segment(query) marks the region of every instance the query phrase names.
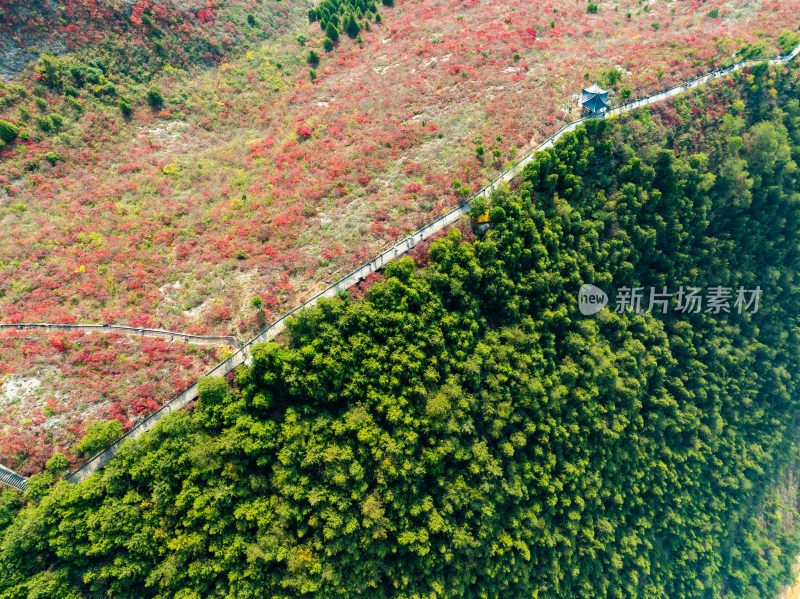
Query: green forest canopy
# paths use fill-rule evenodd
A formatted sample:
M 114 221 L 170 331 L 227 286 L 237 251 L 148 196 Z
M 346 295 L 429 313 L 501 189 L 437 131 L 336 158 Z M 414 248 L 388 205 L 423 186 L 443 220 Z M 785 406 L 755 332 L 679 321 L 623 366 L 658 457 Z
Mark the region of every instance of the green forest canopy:
M 303 313 L 291 324 L 288 343 L 256 346 L 251 366 L 239 368 L 233 385 L 222 379 L 205 379 L 195 409 L 166 417 L 153 432 L 127 445 L 103 471 L 76 487 L 60 481 L 47 493 L 39 484 L 23 511 L 12 491 L 0 495 L 0 598 L 15 598 L 387 597 L 402 598 L 775 597 L 800 547 L 795 497 L 785 498 L 782 482 L 796 467 L 798 352 L 798 260 L 800 120 L 798 70 L 763 68 L 732 85 L 722 82 L 699 95 L 622 121 L 592 121 L 535 158 L 515 188 L 492 196 L 491 232 L 468 244 L 456 230 L 431 245 L 423 268 L 406 258 L 390 264 L 364 300 L 334 299 Z M 761 286 L 764 292 L 757 314 L 617 314 L 609 310 L 587 318 L 577 311 L 576 292 L 586 282 L 608 289 L 623 286 Z

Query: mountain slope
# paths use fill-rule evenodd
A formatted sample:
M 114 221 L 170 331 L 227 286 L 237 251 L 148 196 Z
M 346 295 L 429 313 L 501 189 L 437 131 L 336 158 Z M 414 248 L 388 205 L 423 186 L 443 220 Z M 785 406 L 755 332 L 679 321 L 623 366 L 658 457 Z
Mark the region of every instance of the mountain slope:
M 617 103 L 629 89 L 632 98 L 658 90 L 741 56 L 776 55 L 795 41 L 800 3 L 719 3 L 600 3 L 596 13 L 583 4 L 483 2 L 403 2 L 363 15 L 359 41 L 343 32 L 331 53 L 326 52 L 319 19 L 309 23 L 306 4 L 229 2 L 207 21 L 200 5 L 164 5 L 174 24 L 155 5 L 143 12 L 157 28 L 135 23 L 133 6 L 103 2 L 95 13 L 71 4 L 89 42 L 56 59 L 46 58 L 1 89 L 0 117 L 19 131 L 0 153 L 0 212 L 4 234 L 0 244 L 0 311 L 3 321 L 107 322 L 199 332 L 248 334 L 397 238 L 456 204 L 521 153 L 575 115 L 574 95 L 591 80 L 609 86 Z M 114 404 L 125 426 L 134 414 L 124 388 Z M 180 59 L 201 51 L 212 37 L 222 50 L 209 59 Z M 688 110 L 713 110 L 718 98 L 713 94 Z M 0 455 L 19 467 L 27 455 Z M 103 11 L 118 11 L 113 31 Z M 183 40 L 179 23 L 193 27 Z M 38 32 L 56 22 L 44 18 Z M 257 295 L 264 311 L 252 308 Z
M 5 596 L 226 597 L 589 597 L 775 597 L 800 547 L 797 495 L 777 491 L 796 470 L 799 295 L 795 292 L 800 251 L 795 240 L 800 219 L 796 161 L 800 156 L 800 68 L 793 68 L 757 69 L 730 86 L 720 81 L 706 111 L 690 111 L 699 95 L 613 121 L 591 121 L 526 167 L 517 189 L 502 189 L 492 197 L 491 231 L 469 243 L 454 229 L 418 257 L 392 262 L 362 300 L 330 299 L 296 318 L 284 343 L 261 345 L 232 381 L 205 379 L 195 410 L 169 415 L 153 431 L 126 446 L 102 472 L 79 485 L 51 484 L 65 460 L 30 480 L 29 505 L 0 532 L 1 589 Z M 623 288 L 701 287 L 702 309 L 680 311 L 674 296 L 667 311 L 579 313 L 577 291 L 588 281 L 610 292 L 615 307 Z M 759 307 L 706 303 L 713 287 L 763 289 Z

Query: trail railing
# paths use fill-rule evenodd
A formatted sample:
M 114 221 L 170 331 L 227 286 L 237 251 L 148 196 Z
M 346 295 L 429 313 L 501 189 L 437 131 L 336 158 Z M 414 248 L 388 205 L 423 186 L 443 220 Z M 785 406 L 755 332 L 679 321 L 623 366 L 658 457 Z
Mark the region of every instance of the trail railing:
M 21 476 L 15 472 L 1 465 L 0 466 L 0 482 L 24 492 L 27 488 L 27 478 Z
M 119 325 L 105 324 L 101 325 L 95 324 L 69 324 L 47 323 L 20 323 L 16 324 L 0 324 L 0 330 L 42 330 L 47 332 L 60 331 L 70 332 L 72 331 L 108 333 L 116 333 L 158 338 L 201 345 L 211 345 L 229 347 L 236 347 L 241 346 L 241 342 L 233 336 L 210 336 L 196 335 L 158 329 L 152 329 Z
M 295 312 L 314 305 L 322 298 L 334 297 L 367 276 L 383 267 L 389 262 L 405 254 L 417 245 L 443 229 L 453 224 L 464 215 L 468 214 L 471 202 L 478 197 L 487 197 L 501 184 L 512 180 L 531 161 L 537 152 L 553 147 L 558 139 L 566 133 L 574 130 L 586 120 L 619 115 L 664 100 L 714 79 L 718 79 L 743 68 L 766 62 L 770 64 L 784 64 L 795 58 L 800 52 L 800 44 L 792 52 L 784 56 L 767 60 L 745 60 L 724 68 L 716 70 L 664 91 L 623 105 L 570 122 L 530 151 L 486 186 L 453 210 L 404 239 L 301 304 L 264 329 L 234 352 L 232 356 L 207 372 L 204 376 L 225 376 L 247 360 L 253 345 L 271 340 L 285 329 L 286 322 Z M 198 397 L 198 382 L 195 382 L 153 414 L 135 426 L 114 443 L 91 458 L 88 462 L 65 477 L 71 483 L 81 482 L 107 464 L 118 452 L 124 442 L 138 437 L 151 428 L 165 415 L 182 408 Z

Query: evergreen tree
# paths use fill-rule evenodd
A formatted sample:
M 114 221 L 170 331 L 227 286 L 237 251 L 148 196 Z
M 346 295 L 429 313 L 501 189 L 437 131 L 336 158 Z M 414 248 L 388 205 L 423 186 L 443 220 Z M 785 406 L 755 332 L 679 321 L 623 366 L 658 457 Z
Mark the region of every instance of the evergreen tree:
M 326 27 L 325 30 L 326 37 L 330 39 L 334 43 L 338 41 L 339 37 L 339 33 L 337 27 L 331 22 L 329 22 Z
M 344 27 L 349 37 L 355 39 L 358 35 L 360 31 L 360 27 L 358 23 L 352 14 L 348 13 L 345 17 L 344 22 Z

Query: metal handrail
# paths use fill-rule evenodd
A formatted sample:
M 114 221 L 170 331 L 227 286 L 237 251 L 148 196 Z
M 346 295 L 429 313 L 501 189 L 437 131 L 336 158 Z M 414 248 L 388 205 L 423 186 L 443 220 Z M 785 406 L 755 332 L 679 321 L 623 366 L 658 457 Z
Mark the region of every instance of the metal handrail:
M 73 324 L 51 323 L 5 323 L 0 325 L 0 330 L 34 330 L 57 331 L 106 332 L 115 332 L 135 334 L 141 336 L 178 340 L 200 344 L 234 346 L 240 346 L 241 342 L 233 336 L 213 336 L 197 335 L 159 329 L 153 329 L 123 325 L 103 324 Z

